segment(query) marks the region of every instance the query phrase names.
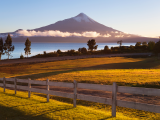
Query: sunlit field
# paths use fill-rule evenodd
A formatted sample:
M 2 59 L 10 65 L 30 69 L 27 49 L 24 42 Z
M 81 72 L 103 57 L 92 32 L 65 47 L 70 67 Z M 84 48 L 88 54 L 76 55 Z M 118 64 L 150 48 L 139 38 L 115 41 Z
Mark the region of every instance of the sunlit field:
M 48 77 L 50 81 L 56 81 L 73 82 L 73 80 L 84 83 L 105 84 L 111 85 L 113 82 L 117 82 L 118 85 L 129 86 L 141 87 L 160 88 L 160 61 L 156 58 L 136 58 L 114 57 L 109 58 L 92 58 L 72 60 L 58 61 L 53 62 L 35 63 L 16 64 L 0 66 L 0 77 L 8 77 L 6 78 L 15 77 L 25 79 L 30 78 L 36 80 L 46 80 Z M 32 119 L 37 120 L 49 120 L 53 119 L 57 120 L 72 119 L 96 119 L 100 120 L 109 119 L 120 119 L 125 120 L 131 119 L 154 120 L 160 120 L 160 114 L 119 107 L 117 107 L 117 118 L 112 118 L 111 113 L 111 106 L 97 103 L 90 102 L 79 100 L 77 102 L 77 107 L 73 109 L 72 99 L 65 98 L 53 96 L 49 97 L 51 98 L 49 103 L 46 103 L 46 95 L 36 93 L 32 93 L 31 97 L 29 100 L 27 92 L 23 92 L 17 91 L 18 95 L 14 95 L 14 90 L 8 90 L 4 94 L 2 88 L 0 88 L 0 94 L 1 98 L 0 103 L 0 113 L 3 113 L 0 117 L 4 119 L 15 120 L 23 119 L 24 120 Z
M 1 66 L 0 69 L 0 77 L 15 77 L 23 79 L 27 79 L 30 78 L 36 80 L 46 80 L 47 78 L 51 81 L 58 81 L 73 82 L 73 80 L 75 80 L 79 82 L 89 83 L 102 84 L 112 84 L 112 82 L 117 82 L 118 85 L 135 86 L 150 87 L 154 87 L 159 88 L 160 86 L 160 60 L 157 60 L 157 58 L 133 58 L 117 57 L 114 57 L 110 58 L 90 58 L 84 59 L 70 60 L 60 61 L 41 63 L 36 63 L 18 64 Z
M 31 94 L 31 98 L 28 98 L 28 93 L 26 92 L 17 91 L 17 93 L 15 96 L 13 90 L 6 90 L 6 93 L 3 93 L 3 89 L 1 87 L 0 90 L 0 94 L 1 98 L 0 103 L 0 119 L 3 120 L 75 120 L 73 119 L 80 120 L 106 120 L 104 119 L 111 120 L 133 120 L 131 119 L 137 120 L 141 119 L 142 120 L 159 120 L 160 118 L 160 114 L 130 109 L 119 107 L 117 107 L 117 115 L 114 119 L 111 115 L 111 106 L 102 104 L 84 101 L 78 100 L 77 103 L 77 107 L 73 108 L 72 100 L 70 99 L 63 98 L 52 96 L 49 97 L 51 98 L 49 103 L 46 102 L 46 95 L 34 93 Z

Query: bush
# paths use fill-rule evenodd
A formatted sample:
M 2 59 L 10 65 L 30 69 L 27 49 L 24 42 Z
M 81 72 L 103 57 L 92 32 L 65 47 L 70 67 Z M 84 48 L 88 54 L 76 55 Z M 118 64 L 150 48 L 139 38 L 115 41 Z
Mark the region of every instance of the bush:
M 21 53 L 20 58 L 20 59 L 24 59 L 24 57 Z
M 112 50 L 109 49 L 107 50 L 102 51 L 106 54 L 108 54 L 112 53 Z
M 109 46 L 108 48 L 107 44 L 104 48 L 105 51 L 109 50 Z
M 69 50 L 68 49 L 67 54 L 73 56 L 75 54 L 75 50 L 73 49 Z
M 42 51 L 44 52 L 44 55 L 46 55 L 46 51 Z
M 87 50 L 84 46 L 83 48 L 79 48 L 78 51 L 83 54 L 86 54 L 87 52 Z
M 48 53 L 47 56 L 48 57 L 58 57 L 60 55 L 56 52 L 50 52 L 52 53 Z
M 110 53 L 108 51 L 110 50 L 108 46 L 107 45 L 104 47 L 104 51 L 102 52 L 106 53 Z
M 60 48 L 59 50 L 58 48 L 57 53 L 60 54 L 61 52 Z

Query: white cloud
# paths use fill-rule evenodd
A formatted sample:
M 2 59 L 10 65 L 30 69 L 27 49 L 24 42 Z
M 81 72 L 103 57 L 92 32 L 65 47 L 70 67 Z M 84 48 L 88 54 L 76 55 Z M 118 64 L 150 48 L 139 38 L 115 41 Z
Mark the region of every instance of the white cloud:
M 109 34 L 105 35 L 107 34 L 103 35 L 103 37 L 111 37 L 111 35 Z
M 46 31 L 42 32 L 38 31 L 39 32 L 33 31 L 21 30 L 16 33 L 20 36 L 48 36 L 61 37 L 67 37 L 72 35 L 68 32 L 54 31 Z
M 87 31 L 82 33 L 78 33 L 74 32 L 75 33 L 66 32 L 62 32 L 57 30 L 55 31 L 51 30 L 42 32 L 38 31 L 39 32 L 33 31 L 21 30 L 15 33 L 17 34 L 13 36 L 29 36 L 29 37 L 33 36 L 31 37 L 36 36 L 46 36 L 61 37 L 73 37 L 71 36 L 76 37 L 109 37 L 112 35 L 108 34 L 102 35 L 101 34 L 94 31 Z
M 124 35 L 120 35 L 122 34 L 114 36 L 118 38 L 120 37 L 124 37 Z
M 87 32 L 89 31 L 82 33 L 82 36 L 85 37 L 100 37 L 101 36 L 100 33 L 94 32 L 90 31 L 92 32 Z
M 121 32 L 115 31 L 111 31 L 111 33 L 116 33 L 116 34 Z
M 124 32 L 124 34 L 128 34 L 130 33 Z
M 144 37 L 155 38 L 159 39 L 160 36 L 142 36 Z M 139 36 L 140 36 L 140 35 L 139 34 Z

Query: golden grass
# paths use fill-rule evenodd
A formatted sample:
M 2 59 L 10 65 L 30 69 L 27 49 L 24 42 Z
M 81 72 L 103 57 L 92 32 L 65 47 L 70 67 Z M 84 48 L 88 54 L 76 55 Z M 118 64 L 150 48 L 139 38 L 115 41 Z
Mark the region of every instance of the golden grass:
M 52 96 L 49 98 L 51 98 L 49 103 L 46 102 L 46 95 L 34 93 L 32 91 L 31 98 L 26 97 L 28 96 L 27 92 L 16 91 L 18 92 L 15 96 L 14 94 L 14 90 L 8 90 L 7 88 L 5 93 L 3 93 L 3 88 L 0 88 L 0 94 L 1 98 L 0 103 L 0 120 L 6 120 L 4 119 L 11 120 L 76 120 L 127 120 L 155 120 L 159 120 L 160 118 L 160 114 L 130 109 L 125 108 L 117 107 L 117 113 L 116 117 L 113 118 L 111 115 L 111 106 L 102 104 L 84 101 L 78 100 L 77 102 L 78 104 L 76 108 L 73 108 L 72 100 L 70 99 L 63 101 L 66 98 L 56 98 L 56 96 Z M 61 102 L 53 99 L 55 99 L 55 98 L 60 100 L 64 102 Z M 69 103 L 64 101 L 72 101 Z
M 0 78 L 5 77 L 15 77 L 23 79 L 31 78 L 37 80 L 45 80 L 48 78 L 52 81 L 58 81 L 73 82 L 73 80 L 77 80 L 78 82 L 82 82 L 100 84 L 112 84 L 112 82 L 117 82 L 118 85 L 135 86 L 145 87 L 160 88 L 160 61 L 154 58 L 135 58 L 115 57 L 110 58 L 92 58 L 72 60 L 59 61 L 42 63 L 34 63 L 16 64 L 0 66 Z M 7 93 L 3 93 L 0 87 L 0 94 L 1 98 L 0 103 L 0 111 L 1 119 L 17 120 L 22 119 L 30 119 L 39 120 L 43 119 L 47 120 L 51 120 L 53 115 L 54 120 L 69 119 L 100 119 L 98 120 L 110 119 L 125 120 L 131 119 L 154 120 L 160 120 L 160 114 L 130 109 L 125 108 L 117 107 L 117 117 L 112 119 L 111 115 L 111 106 L 102 104 L 84 101 L 79 100 L 77 101 L 78 105 L 76 109 L 72 107 L 72 100 L 70 99 L 52 96 L 54 100 L 48 103 L 45 102 L 46 100 L 42 94 L 32 93 L 31 99 L 27 99 L 27 93 L 18 91 L 18 95 L 14 95 L 12 90 L 7 90 Z M 63 102 L 57 102 L 61 100 Z
M 41 63 L 35 63 L 17 64 L 1 66 L 0 69 L 0 77 L 15 77 L 23 79 L 32 78 L 30 79 L 41 80 L 45 80 L 48 78 L 51 80 L 58 81 L 73 82 L 73 80 L 77 80 L 79 82 L 85 82 L 99 84 L 112 84 L 112 82 L 116 82 L 120 85 L 136 86 L 149 87 L 153 87 L 160 88 L 160 69 L 159 71 L 160 65 L 160 61 L 155 58 L 133 58 L 117 57 L 113 57 L 111 58 L 90 58 L 84 59 L 70 60 L 60 61 Z

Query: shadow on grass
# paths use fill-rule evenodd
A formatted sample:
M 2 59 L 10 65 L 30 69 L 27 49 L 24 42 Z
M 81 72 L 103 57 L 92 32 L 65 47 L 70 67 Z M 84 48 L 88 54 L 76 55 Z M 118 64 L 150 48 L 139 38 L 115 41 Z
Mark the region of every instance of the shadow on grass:
M 66 110 L 74 109 L 74 107 L 66 105 L 61 105 L 56 107 L 54 106 L 55 105 L 46 107 L 47 109 L 46 111 L 45 109 L 39 110 L 40 109 L 38 106 L 42 106 L 43 102 L 41 105 L 36 104 L 38 103 L 34 103 L 32 104 L 18 105 L 16 106 L 8 107 L 0 105 L 0 120 L 6 119 L 9 120 L 56 120 L 62 117 L 63 119 L 64 117 L 64 116 L 60 114 L 59 116 L 56 116 L 55 112 L 60 112 Z M 35 113 L 30 112 L 25 109 L 18 110 L 17 108 L 23 108 L 23 106 L 25 107 L 29 106 L 33 106 L 33 107 L 37 106 L 36 110 L 37 109 L 38 111 Z M 93 106 L 93 103 L 92 102 L 80 101 L 82 102 L 77 104 L 78 106 L 78 104 L 89 106 Z M 59 101 L 67 102 L 64 99 L 59 97 L 60 98 Z M 42 97 L 46 97 L 46 95 L 39 94 L 35 94 L 38 95 Z M 68 99 L 68 102 L 66 103 L 70 103 L 73 102 L 72 99 Z M 52 95 L 52 99 L 57 99 L 55 98 L 59 99 L 57 97 L 53 96 Z M 16 96 L 8 94 L 6 95 L 8 95 L 16 97 Z M 111 116 L 109 117 L 103 119 L 106 119 L 111 118 Z M 24 97 L 22 97 L 22 99 L 27 99 Z M 50 118 L 49 118 L 45 116 L 50 116 Z M 74 120 L 74 115 L 72 116 L 73 118 Z M 39 102 L 41 103 L 40 100 Z M 32 109 L 31 107 L 30 109 Z M 87 104 L 88 102 L 88 105 Z
M 18 98 L 24 99 L 37 102 L 42 103 L 46 103 L 47 102 L 38 101 L 40 100 L 31 99 L 27 97 L 23 97 L 13 94 L 1 92 L 1 94 L 5 94 L 5 95 L 13 97 Z M 18 92 L 18 91 L 17 90 L 17 92 Z M 37 104 L 38 104 L 39 103 L 37 103 Z M 15 105 L 15 107 L 16 107 L 16 106 Z
M 149 69 L 154 68 L 160 65 L 160 61 L 155 59 L 156 58 L 147 58 L 142 61 L 134 62 L 115 63 L 106 64 L 98 65 L 87 67 L 83 67 L 67 68 L 69 69 L 64 68 L 63 71 L 62 68 L 57 71 L 46 72 L 34 74 L 25 75 L 17 76 L 15 77 L 22 79 L 26 79 L 31 78 L 32 80 L 37 79 L 43 78 L 45 77 L 49 77 L 55 75 L 66 73 L 69 73 L 78 71 L 95 70 L 100 70 L 117 69 Z M 160 87 L 160 82 L 148 82 L 143 84 L 135 83 L 125 83 L 119 82 L 118 85 L 124 86 L 128 86 L 143 87 L 156 88 L 160 88 L 159 85 Z M 103 81 L 101 81 L 103 85 L 104 84 L 108 84 L 108 85 L 112 84 L 112 83 L 108 81 L 108 83 L 103 83 Z M 79 82 L 84 82 L 84 83 L 88 82 L 89 83 L 94 81 L 81 81 Z M 115 59 L 116 61 L 116 56 Z M 69 81 L 64 81 L 67 82 Z M 61 69 L 62 71 L 60 71 Z
M 101 70 L 116 69 L 148 69 L 155 68 L 160 65 L 160 62 L 156 60 L 153 59 L 155 58 L 148 58 L 150 59 L 146 59 L 142 61 L 134 62 L 117 63 L 115 63 L 105 64 L 93 66 L 87 67 L 80 67 L 72 68 L 68 68 L 68 70 L 63 70 L 67 68 L 62 69 L 64 68 L 59 69 L 59 71 L 43 72 L 44 73 L 32 74 L 28 75 L 16 76 L 18 78 L 22 79 L 26 79 L 30 78 L 33 79 L 37 79 L 45 77 L 50 77 L 48 76 L 56 75 L 64 73 L 68 73 L 73 72 L 87 70 Z M 62 71 L 60 70 L 63 69 Z
M 86 68 L 95 70 L 98 69 L 151 69 L 155 68 L 160 65 L 160 61 L 155 59 L 156 58 L 147 58 L 149 59 L 145 59 L 141 61 L 135 62 L 130 62 L 116 63 L 105 64 L 99 65 L 88 67 Z M 115 61 L 118 60 L 118 58 L 117 60 L 115 56 Z
M 37 105 L 42 103 L 43 105 L 43 102 L 40 102 L 39 100 L 39 103 L 28 104 L 15 106 L 9 107 L 4 106 L 0 105 L 0 120 L 5 120 L 3 119 L 12 120 L 51 120 L 58 119 L 54 117 L 54 115 L 55 117 L 54 112 L 59 112 L 65 110 L 73 109 L 73 107 L 67 106 L 63 107 L 65 106 L 52 107 L 52 106 L 47 107 L 46 106 L 47 110 L 38 111 L 39 112 L 34 113 L 27 111 L 22 110 L 24 109 L 20 110 L 16 109 L 17 107 L 19 108 L 21 106 L 36 106 L 34 105 L 39 106 Z M 22 97 L 22 99 L 27 99 L 24 97 Z M 62 116 L 57 116 L 58 118 Z M 50 116 L 50 118 L 46 117 L 49 116 Z M 12 95 L 15 97 L 17 96 Z M 45 103 L 47 102 L 44 102 L 44 104 Z M 12 96 L 11 94 L 10 96 Z M 35 109 L 37 110 L 37 108 Z M 39 107 L 38 109 L 39 110 Z
M 0 120 L 2 119 L 2 120 L 7 118 L 9 120 L 16 120 L 20 119 L 27 120 L 52 120 L 44 115 L 49 115 L 54 116 L 54 112 L 66 110 L 73 109 L 73 107 L 71 106 L 64 106 L 64 105 L 56 107 L 49 106 L 47 110 L 44 110 L 40 112 L 39 111 L 37 115 L 30 113 L 31 114 L 26 114 L 25 112 L 18 110 L 16 110 L 16 106 L 10 107 L 5 107 L 0 105 Z M 98 103 L 86 101 L 81 100 L 77 100 L 77 105 L 80 105 L 97 109 L 105 110 L 106 112 L 109 111 L 111 112 L 111 105 L 109 105 Z M 122 113 L 126 116 L 130 116 L 131 115 L 135 117 L 146 116 L 145 114 L 148 114 L 148 117 L 150 113 L 148 112 L 144 112 L 142 113 L 141 111 L 127 108 L 118 107 L 117 110 L 117 112 L 127 111 L 129 112 Z M 53 99 L 58 101 L 67 103 L 72 104 L 73 104 L 73 99 L 66 98 L 55 96 L 50 95 L 50 99 Z M 40 96 L 46 98 L 46 95 L 44 94 L 32 93 L 32 94 Z M 99 119 L 102 120 L 108 119 L 113 117 L 111 116 L 105 118 Z M 31 104 L 34 106 L 35 106 L 36 103 Z M 22 99 L 26 97 L 21 97 Z M 159 118 L 158 114 L 157 117 Z M 53 120 L 55 118 L 51 119 Z M 62 116 L 57 116 L 60 117 Z M 160 119 L 155 119 L 158 120 Z M 45 101 L 44 103 L 46 103 Z M 156 116 L 156 113 L 155 114 Z
M 17 78 L 22 79 L 26 79 L 30 78 L 33 79 L 37 79 L 45 77 L 48 77 L 53 75 L 57 75 L 63 73 L 75 72 L 74 69 L 72 70 L 60 71 L 48 72 L 35 74 L 25 75 L 20 76 L 16 76 Z
M 7 107 L 0 105 L 0 120 L 5 120 L 3 119 L 12 120 L 56 120 L 54 119 L 58 120 L 57 119 L 56 117 L 55 119 L 54 112 L 59 112 L 65 110 L 74 109 L 70 107 L 66 108 L 65 109 L 62 105 L 62 109 L 61 107 L 56 108 L 52 108 L 48 110 L 46 110 L 42 112 L 37 112 L 37 114 L 35 114 L 31 113 L 27 114 L 29 112 L 25 111 L 25 112 L 22 110 L 23 111 L 19 110 L 18 110 L 12 107 Z M 46 115 L 50 116 L 50 117 L 49 119 Z M 62 116 L 57 116 L 58 118 Z
M 8 107 L 2 106 L 0 104 L 0 119 L 3 120 L 7 119 L 8 120 L 53 120 L 53 119 L 48 118 L 42 115 L 36 115 L 38 116 L 30 115 L 26 115 L 26 113 L 22 111 L 18 110 Z

